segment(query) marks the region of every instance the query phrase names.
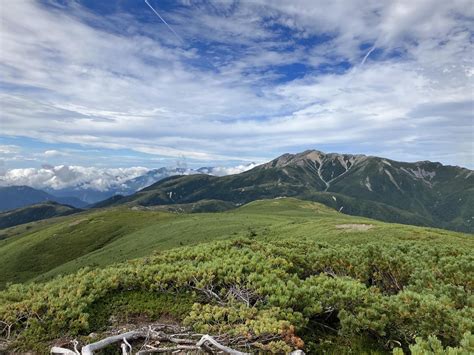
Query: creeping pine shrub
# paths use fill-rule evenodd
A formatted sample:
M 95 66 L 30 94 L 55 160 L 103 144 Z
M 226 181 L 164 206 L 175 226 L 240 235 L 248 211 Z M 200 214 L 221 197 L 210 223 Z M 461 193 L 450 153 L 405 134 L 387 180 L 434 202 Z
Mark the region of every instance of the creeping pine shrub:
M 470 355 L 474 353 L 474 335 L 471 334 L 471 332 L 466 332 L 463 337 L 458 347 L 444 347 L 441 341 L 437 338 L 433 336 L 428 336 L 427 339 L 420 338 L 416 338 L 415 343 L 409 346 L 409 349 L 412 355 Z M 396 348 L 392 351 L 394 355 L 403 355 L 404 353 L 401 348 Z
M 472 345 L 472 336 L 463 334 L 474 329 L 473 297 L 474 261 L 469 249 L 450 241 L 433 244 L 421 241 L 382 240 L 376 243 L 356 244 L 326 244 L 307 239 L 289 238 L 262 242 L 252 238 L 242 238 L 237 240 L 217 242 L 172 250 L 153 256 L 100 269 L 84 269 L 74 274 L 57 278 L 47 283 L 15 285 L 0 293 L 0 316 L 4 337 L 10 328 L 11 336 L 26 347 L 65 335 L 76 336 L 94 331 L 94 304 L 110 294 L 136 290 L 151 293 L 179 294 L 193 292 L 199 295 L 198 301 L 184 317 L 184 323 L 199 331 L 213 334 L 224 333 L 245 337 L 267 351 L 286 351 L 304 346 L 304 341 L 314 342 L 320 336 L 309 328 L 313 321 L 333 329 L 342 337 L 369 337 L 382 346 L 399 343 L 407 350 L 409 345 L 412 352 L 431 351 L 435 354 L 442 347 L 447 354 L 460 354 Z

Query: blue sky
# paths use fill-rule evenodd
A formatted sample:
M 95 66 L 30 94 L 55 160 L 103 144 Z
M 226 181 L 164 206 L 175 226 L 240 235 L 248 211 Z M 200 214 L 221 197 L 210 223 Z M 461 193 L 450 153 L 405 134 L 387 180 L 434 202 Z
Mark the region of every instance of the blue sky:
M 269 160 L 283 153 L 315 149 L 328 152 L 359 153 L 406 161 L 430 160 L 473 168 L 473 79 L 473 7 L 471 1 L 357 1 L 263 1 L 173 1 L 149 0 L 150 5 L 164 18 L 172 30 L 141 0 L 26 1 L 19 0 L 1 3 L 0 64 L 0 167 L 2 171 L 63 164 L 107 168 L 172 166 L 183 159 L 191 166 L 229 166 Z

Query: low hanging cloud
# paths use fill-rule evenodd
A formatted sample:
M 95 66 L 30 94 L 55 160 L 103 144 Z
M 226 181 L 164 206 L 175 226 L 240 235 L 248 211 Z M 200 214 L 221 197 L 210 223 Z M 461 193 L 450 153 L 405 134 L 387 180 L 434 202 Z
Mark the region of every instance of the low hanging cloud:
M 73 187 L 88 188 L 99 191 L 106 191 L 111 188 L 115 187 L 128 180 L 142 175 L 150 169 L 142 167 L 122 168 L 115 168 L 111 169 L 90 167 L 61 165 L 59 166 L 45 166 L 41 168 L 11 169 L 0 176 L 0 185 L 5 186 L 14 186 L 24 185 L 40 189 L 50 188 L 56 190 Z
M 12 169 L 0 173 L 0 186 L 20 186 L 24 185 L 39 189 L 47 189 L 58 190 L 70 188 L 81 189 L 89 189 L 103 192 L 119 188 L 129 180 L 140 177 L 148 173 L 156 171 L 145 167 L 117 168 L 102 168 L 78 166 L 68 166 L 66 165 L 54 166 L 45 165 L 40 168 Z M 199 169 L 193 169 L 187 168 L 181 169 L 171 168 L 159 175 L 185 175 L 201 173 L 218 176 L 241 173 L 256 166 L 253 162 L 252 164 L 240 165 L 233 167 L 211 167 Z M 147 184 L 155 182 L 151 180 Z
M 251 164 L 237 165 L 239 166 L 229 167 L 220 167 L 200 168 L 198 171 L 202 173 L 217 176 L 223 176 L 227 175 L 238 174 L 252 169 L 258 165 L 259 164 L 253 163 L 249 163 Z

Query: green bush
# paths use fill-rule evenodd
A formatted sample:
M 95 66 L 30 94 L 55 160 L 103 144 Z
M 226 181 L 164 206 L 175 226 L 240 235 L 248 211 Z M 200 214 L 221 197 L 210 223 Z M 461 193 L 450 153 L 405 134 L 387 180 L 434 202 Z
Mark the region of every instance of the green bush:
M 410 353 L 413 355 L 470 355 L 474 353 L 474 336 L 469 332 L 464 334 L 459 346 L 455 347 L 448 347 L 444 348 L 442 342 L 437 338 L 433 336 L 429 336 L 426 340 L 422 338 L 417 338 L 415 344 L 409 346 Z M 393 355 L 403 355 L 403 349 L 397 348 L 393 350 Z
M 103 269 L 83 269 L 75 274 L 57 278 L 45 284 L 12 285 L 0 294 L 0 319 L 11 328 L 14 336 L 24 344 L 33 344 L 64 335 L 86 334 L 100 327 L 100 302 L 113 294 L 132 294 L 131 308 L 145 313 L 155 306 L 154 318 L 167 307 L 164 303 L 174 304 L 167 296 L 158 296 L 154 301 L 141 298 L 142 294 L 165 295 L 197 295 L 178 299 L 181 306 L 174 310 L 185 323 L 200 332 L 227 333 L 246 337 L 268 351 L 285 351 L 320 341 L 322 336 L 313 326 L 316 322 L 336 331 L 333 335 L 343 339 L 368 339 L 382 347 L 400 344 L 413 352 L 427 347 L 448 346 L 454 347 L 467 341 L 462 335 L 474 328 L 472 286 L 474 260 L 469 250 L 452 242 L 431 244 L 424 241 L 385 240 L 376 243 L 331 245 L 308 239 L 271 239 L 260 241 L 254 237 L 181 248 Z M 115 303 L 124 305 L 123 296 L 116 296 Z M 196 296 L 198 301 L 191 307 Z

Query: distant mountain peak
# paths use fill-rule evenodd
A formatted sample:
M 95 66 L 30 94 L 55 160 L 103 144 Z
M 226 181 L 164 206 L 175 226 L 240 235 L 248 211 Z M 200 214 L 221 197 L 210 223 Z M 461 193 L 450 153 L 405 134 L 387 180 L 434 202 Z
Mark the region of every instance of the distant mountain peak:
M 301 166 L 305 162 L 313 162 L 321 164 L 325 161 L 337 161 L 343 165 L 350 165 L 356 162 L 361 162 L 369 158 L 365 155 L 342 154 L 336 153 L 325 153 L 321 151 L 317 150 L 307 150 L 300 153 L 294 154 L 286 153 L 275 159 L 263 165 L 263 166 L 268 167 L 282 167 L 295 164 Z
M 316 150 L 309 150 L 296 154 L 284 154 L 273 160 L 240 174 L 209 178 L 204 175 L 193 175 L 157 183 L 136 194 L 114 201 L 110 204 L 119 204 L 126 203 L 144 206 L 191 203 L 203 200 L 221 200 L 239 205 L 257 199 L 289 196 L 321 202 L 345 213 L 377 218 L 388 221 L 435 226 L 467 231 L 474 230 L 472 212 L 474 204 L 474 175 L 470 170 L 428 162 L 406 163 L 373 156 L 331 153 L 326 153 Z

